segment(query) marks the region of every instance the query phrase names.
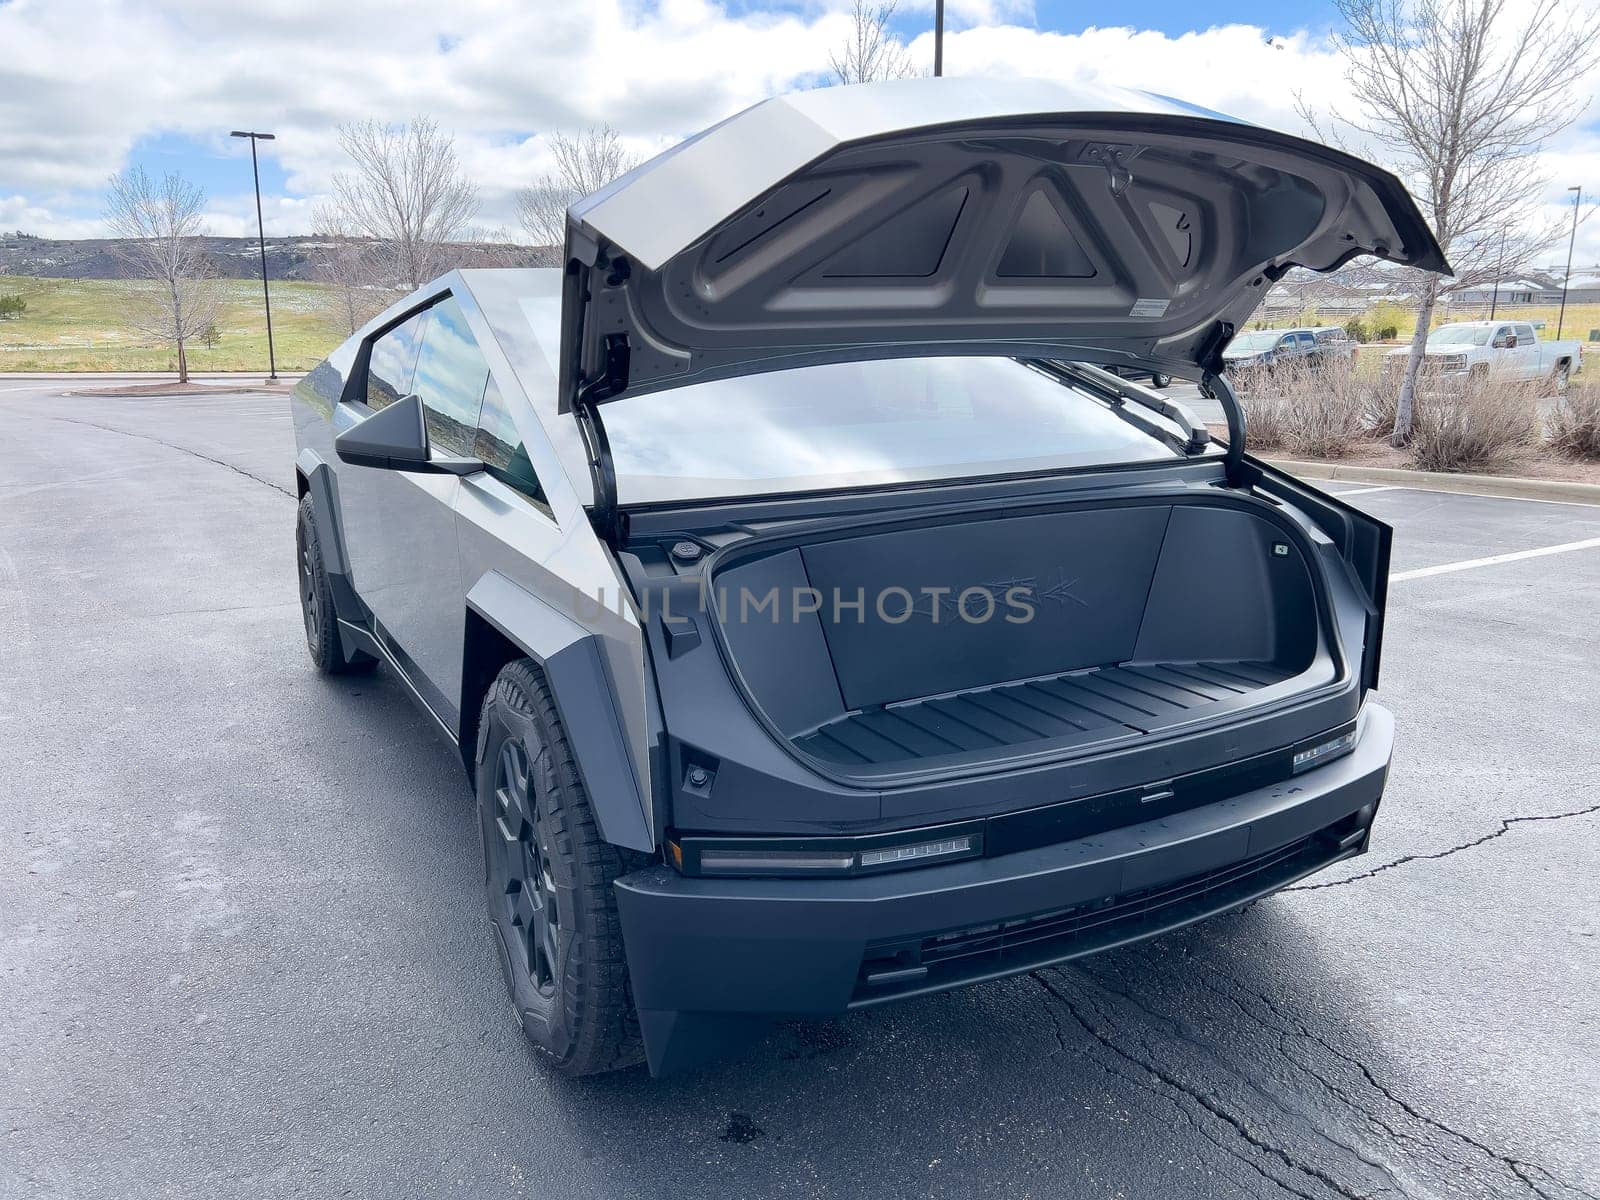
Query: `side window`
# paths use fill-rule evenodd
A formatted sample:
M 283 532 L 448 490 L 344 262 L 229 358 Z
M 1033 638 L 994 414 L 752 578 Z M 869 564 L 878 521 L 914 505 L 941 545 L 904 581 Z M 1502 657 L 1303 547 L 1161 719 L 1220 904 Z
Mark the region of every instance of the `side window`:
M 413 316 L 381 336 L 372 345 L 368 362 L 365 401 L 374 411 L 384 408 L 410 393 L 422 334 L 430 312 L 424 311 Z
M 1536 340 L 1536 334 L 1531 324 L 1520 324 L 1514 327 L 1519 344 L 1533 344 Z
M 471 455 L 489 367 L 468 328 L 464 315 L 457 301 L 448 296 L 433 306 L 423 337 L 411 388 L 423 402 L 431 447 L 437 455 L 461 457 Z
M 1312 333 L 1306 332 L 1301 332 L 1296 335 L 1296 338 L 1302 348 L 1313 346 L 1315 343 L 1315 337 Z
M 476 443 L 475 456 L 484 462 L 490 474 L 529 498 L 549 514 L 550 508 L 521 438 L 516 429 L 496 381 L 491 376 L 484 391 Z

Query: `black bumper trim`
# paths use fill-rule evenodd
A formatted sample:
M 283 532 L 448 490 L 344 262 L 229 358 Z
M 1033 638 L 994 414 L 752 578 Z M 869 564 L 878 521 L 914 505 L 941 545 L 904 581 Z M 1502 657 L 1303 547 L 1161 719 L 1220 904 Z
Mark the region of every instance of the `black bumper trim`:
M 1003 976 L 1163 932 L 1246 902 L 1363 848 L 1364 838 L 1345 844 L 1344 821 L 1365 828 L 1381 797 L 1392 747 L 1393 719 L 1387 710 L 1369 702 L 1360 718 L 1356 747 L 1348 755 L 1299 776 L 1192 809 L 1055 845 L 915 870 L 843 879 L 689 878 L 661 865 L 618 879 L 616 886 L 629 967 L 652 1072 L 688 1067 L 755 1035 L 769 1017 L 830 1015 L 880 1000 L 861 994 L 861 964 L 872 949 L 1107 901 L 1127 900 L 1225 873 L 1293 846 L 1280 871 L 1266 870 L 1236 887 L 1204 888 L 1194 903 L 1148 908 L 1107 940 L 1040 946 L 1037 953 L 935 973 L 921 982 L 902 980 L 887 1000 Z

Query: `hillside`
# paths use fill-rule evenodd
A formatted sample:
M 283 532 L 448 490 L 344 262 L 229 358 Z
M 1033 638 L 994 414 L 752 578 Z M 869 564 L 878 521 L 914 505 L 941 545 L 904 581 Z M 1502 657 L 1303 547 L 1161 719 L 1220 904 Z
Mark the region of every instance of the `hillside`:
M 115 280 L 129 278 L 126 265 L 111 252 L 116 243 L 110 239 L 54 240 L 0 232 L 0 276 L 9 275 L 65 279 Z M 304 280 L 312 278 L 312 258 L 320 240 L 307 236 L 267 239 L 268 277 L 275 280 Z M 229 279 L 260 278 L 260 258 L 256 238 L 203 238 L 218 277 Z

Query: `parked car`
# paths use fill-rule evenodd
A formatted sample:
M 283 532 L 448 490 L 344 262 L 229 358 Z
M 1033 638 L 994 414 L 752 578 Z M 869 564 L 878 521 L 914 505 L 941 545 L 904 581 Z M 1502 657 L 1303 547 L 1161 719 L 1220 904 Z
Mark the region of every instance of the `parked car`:
M 1444 324 L 1430 332 L 1424 348 L 1424 369 L 1432 378 L 1480 378 L 1491 376 L 1522 380 L 1549 380 L 1559 389 L 1565 388 L 1570 375 L 1581 369 L 1583 343 L 1575 339 L 1539 341 L 1533 324 L 1525 322 L 1485 321 Z M 1385 358 L 1386 371 L 1399 372 L 1409 354 L 1409 346 L 1389 351 Z
M 1281 330 L 1257 330 L 1244 332 L 1235 337 L 1223 351 L 1223 358 L 1236 385 L 1245 388 L 1253 386 L 1276 371 L 1292 368 L 1309 368 L 1333 361 L 1353 358 L 1354 349 L 1346 332 L 1336 327 L 1307 328 Z
M 1169 373 L 1140 369 L 1128 366 L 1119 366 L 1114 368 L 1114 373 L 1123 378 L 1139 380 L 1148 380 L 1152 387 L 1163 390 L 1171 386 L 1174 377 Z
M 1355 343 L 1346 329 L 1338 326 L 1315 327 L 1311 332 L 1324 361 L 1353 360 L 1355 353 Z
M 1418 210 L 1393 176 L 1344 153 L 1147 94 L 1038 82 L 923 78 L 770 99 L 668 151 L 570 209 L 563 270 L 454 271 L 388 308 L 309 373 L 294 391 L 300 592 L 311 659 L 328 673 L 385 666 L 457 749 L 477 796 L 491 930 L 518 1019 L 545 1062 L 574 1075 L 647 1060 L 654 1073 L 687 1067 L 760 1035 L 775 1017 L 826 1016 L 1036 968 L 1154 935 L 1247 903 L 1366 849 L 1390 760 L 1393 719 L 1375 700 L 1391 534 L 1384 523 L 1243 453 L 1241 409 L 1223 374 L 1222 347 L 1259 302 L 1261 271 L 1290 264 L 1328 271 L 1362 250 L 1428 270 L 1446 265 Z M 1102 366 L 1201 376 L 1223 403 L 1234 433 L 1224 451 L 1183 407 L 1120 382 Z M 341 753 L 383 754 L 386 735 Z

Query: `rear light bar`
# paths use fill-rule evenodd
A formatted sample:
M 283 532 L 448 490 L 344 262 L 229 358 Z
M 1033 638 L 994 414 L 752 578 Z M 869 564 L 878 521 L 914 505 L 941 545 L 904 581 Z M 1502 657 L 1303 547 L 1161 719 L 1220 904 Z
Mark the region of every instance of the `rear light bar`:
M 983 822 L 973 822 L 895 834 L 837 838 L 765 838 L 674 836 L 668 839 L 668 854 L 671 864 L 686 875 L 729 877 L 853 877 L 983 856 Z

